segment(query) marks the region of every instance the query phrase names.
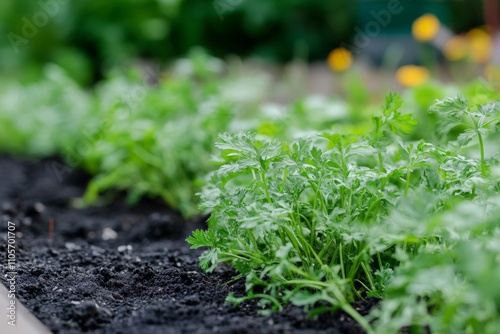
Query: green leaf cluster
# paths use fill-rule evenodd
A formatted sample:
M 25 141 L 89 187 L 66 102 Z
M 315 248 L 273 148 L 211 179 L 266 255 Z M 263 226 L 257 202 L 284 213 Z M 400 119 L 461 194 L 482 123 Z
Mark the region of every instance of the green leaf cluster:
M 46 66 L 45 71 L 46 79 L 36 83 L 25 85 L 1 80 L 0 85 L 0 123 L 2 127 L 0 133 L 0 151 L 17 155 L 39 157 L 54 156 L 64 151 L 67 146 L 76 147 L 85 124 L 89 124 L 93 117 L 92 100 L 88 94 L 83 90 L 59 68 L 55 66 Z
M 287 302 L 303 306 L 313 314 L 341 308 L 359 322 L 367 332 L 394 333 L 408 327 L 417 333 L 429 328 L 434 332 L 494 333 L 500 315 L 496 288 L 487 284 L 500 278 L 498 268 L 500 259 L 495 253 L 500 233 L 498 227 L 498 163 L 500 155 L 498 148 L 485 151 L 486 144 L 498 138 L 496 123 L 500 111 L 496 102 L 474 105 L 462 95 L 437 101 L 429 110 L 437 115 L 436 142 L 408 139 L 416 124 L 411 115 L 402 111 L 402 99 L 396 94 L 388 94 L 380 115 L 373 116 L 371 130 L 361 135 L 331 131 L 295 140 L 278 140 L 251 133 L 221 134 L 217 146 L 224 162 L 201 192 L 202 207 L 211 212 L 208 231 L 197 231 L 187 240 L 194 248 L 207 247 L 200 260 L 203 269 L 213 271 L 223 263 L 232 265 L 246 280 L 247 296 L 237 298 L 231 295 L 227 300 L 235 304 L 250 298 L 258 298 L 263 311 L 280 310 Z M 362 317 L 349 303 L 370 296 L 380 297 L 384 301 L 367 317 Z
M 83 166 L 95 176 L 90 184 L 84 199 L 88 203 L 94 203 L 100 194 L 110 190 L 122 190 L 127 192 L 130 203 L 134 203 L 144 195 L 160 197 L 171 206 L 178 209 L 186 216 L 190 216 L 197 212 L 194 196 L 198 188 L 197 182 L 215 166 L 211 160 L 212 144 L 216 139 L 219 132 L 226 130 L 233 117 L 230 103 L 220 97 L 216 86 L 208 84 L 198 85 L 187 78 L 163 81 L 156 87 L 144 86 L 120 79 L 106 83 L 99 92 L 101 119 L 107 125 L 104 130 L 98 127 L 91 133 L 92 145 L 83 157 Z

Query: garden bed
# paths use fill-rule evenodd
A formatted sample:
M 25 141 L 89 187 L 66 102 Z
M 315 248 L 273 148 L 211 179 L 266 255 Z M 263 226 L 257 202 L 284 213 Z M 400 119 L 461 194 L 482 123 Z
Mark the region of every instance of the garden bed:
M 0 156 L 0 213 L 3 228 L 1 250 L 6 255 L 7 220 L 16 223 L 17 298 L 55 333 L 209 333 L 363 333 L 359 325 L 343 312 L 321 315 L 319 320 L 310 320 L 301 308 L 289 306 L 281 313 L 264 316 L 258 315 L 258 305 L 253 302 L 245 302 L 236 309 L 224 302 L 229 292 L 244 295 L 244 280 L 231 280 L 236 272 L 221 266 L 212 274 L 207 275 L 198 268 L 199 250 L 191 250 L 184 240 L 194 228 L 203 228 L 204 219 L 198 218 L 185 223 L 180 216 L 161 203 L 146 199 L 132 209 L 119 199 L 106 206 L 81 209 L 70 208 L 69 202 L 83 194 L 89 178 L 81 172 L 68 173 L 60 183 L 51 167 L 52 159 L 34 163 Z M 355 309 L 365 315 L 374 301 L 357 302 Z M 8 270 L 2 266 L 2 283 L 6 285 L 5 274 Z

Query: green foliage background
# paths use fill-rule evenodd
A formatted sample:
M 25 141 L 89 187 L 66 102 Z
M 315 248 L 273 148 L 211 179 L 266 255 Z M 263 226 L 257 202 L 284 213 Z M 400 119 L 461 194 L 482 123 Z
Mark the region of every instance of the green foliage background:
M 363 27 L 371 11 L 387 7 L 387 1 L 367 0 L 346 1 L 340 0 L 325 1 L 319 0 L 153 0 L 90 0 L 86 1 L 68 0 L 3 0 L 0 5 L 0 56 L 3 60 L 0 65 L 0 72 L 18 75 L 21 68 L 25 80 L 41 74 L 40 63 L 53 62 L 68 70 L 80 83 L 89 84 L 101 78 L 103 70 L 123 63 L 132 58 L 166 60 L 185 55 L 193 46 L 202 46 L 211 54 L 221 57 L 231 54 L 246 56 L 255 55 L 277 61 L 286 61 L 297 56 L 312 60 L 325 58 L 329 51 L 343 42 L 348 42 L 353 36 L 355 26 Z M 450 9 L 452 18 L 449 23 L 456 31 L 462 31 L 481 24 L 481 1 L 449 1 L 427 0 L 420 3 L 422 11 L 445 3 L 445 7 Z M 22 37 L 23 17 L 33 23 L 33 16 L 44 9 L 42 4 L 56 4 L 55 15 L 25 44 L 21 44 L 19 53 L 14 53 L 8 36 L 11 32 Z M 415 14 L 412 9 L 398 16 L 397 23 L 403 25 L 400 32 L 406 32 Z

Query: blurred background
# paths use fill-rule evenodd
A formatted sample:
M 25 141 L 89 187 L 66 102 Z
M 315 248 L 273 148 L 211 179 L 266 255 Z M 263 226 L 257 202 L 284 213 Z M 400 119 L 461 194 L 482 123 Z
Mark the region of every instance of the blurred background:
M 258 58 L 275 65 L 301 59 L 309 63 L 325 61 L 331 50 L 342 45 L 352 45 L 358 31 L 365 31 L 368 23 L 374 21 L 379 24 L 368 26 L 370 42 L 361 50 L 355 49 L 357 57 L 366 57 L 370 64 L 382 65 L 388 49 L 397 64 L 422 62 L 416 56 L 417 48 L 411 35 L 412 21 L 426 13 L 433 13 L 452 33 L 459 34 L 484 25 L 483 4 L 481 0 L 385 0 L 213 0 L 40 0 L 1 0 L 0 5 L 0 70 L 3 75 L 14 76 L 21 80 L 31 80 L 41 75 L 43 64 L 57 63 L 82 85 L 91 85 L 102 78 L 104 73 L 115 67 L 126 66 L 138 59 L 165 64 L 176 58 L 186 56 L 193 47 L 199 46 L 212 56 L 223 58 L 234 55 L 244 58 Z M 389 18 L 386 25 L 383 15 L 377 20 L 373 13 L 388 11 L 390 6 L 405 9 Z

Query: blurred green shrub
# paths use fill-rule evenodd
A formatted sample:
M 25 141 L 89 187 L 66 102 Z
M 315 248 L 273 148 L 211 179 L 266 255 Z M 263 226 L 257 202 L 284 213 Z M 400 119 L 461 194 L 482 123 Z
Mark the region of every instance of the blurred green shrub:
M 4 0 L 0 5 L 0 30 L 4 36 L 0 45 L 0 55 L 5 61 L 0 66 L 0 70 L 5 72 L 22 69 L 28 79 L 38 74 L 41 70 L 39 63 L 54 62 L 66 69 L 80 83 L 87 84 L 98 78 L 102 69 L 136 57 L 162 59 L 174 54 L 168 40 L 170 28 L 170 19 L 177 14 L 180 0 L 109 0 L 105 1 L 91 0 L 87 1 L 47 0 L 34 1 L 28 0 Z
M 222 57 L 228 54 L 237 54 L 243 56 L 256 55 L 278 61 L 284 61 L 297 57 L 313 60 L 324 59 L 330 50 L 341 43 L 349 41 L 355 32 L 357 6 L 362 2 L 370 13 L 370 1 L 272 0 L 111 0 L 104 1 L 92 0 L 81 1 L 58 0 L 3 0 L 0 4 L 0 32 L 5 38 L 0 39 L 0 71 L 18 77 L 21 67 L 24 81 L 39 77 L 42 70 L 39 64 L 54 62 L 65 69 L 80 83 L 89 84 L 100 78 L 103 69 L 122 64 L 134 58 L 164 60 L 185 55 L 193 46 L 200 45 L 216 56 Z M 481 23 L 481 5 L 479 1 L 450 1 L 452 16 L 452 25 L 460 31 Z
M 197 0 L 187 0 L 182 3 L 179 16 L 175 19 L 173 32 L 176 46 L 181 50 L 186 51 L 193 45 L 199 44 L 205 46 L 217 56 L 223 56 L 229 53 L 234 53 L 242 55 L 256 55 L 281 61 L 288 60 L 295 56 L 323 59 L 333 47 L 348 39 L 352 33 L 354 4 L 349 1 L 293 0 L 217 0 L 213 1 Z
M 16 155 L 42 157 L 57 155 L 64 151 L 66 147 L 76 147 L 79 140 L 84 126 L 91 126 L 95 117 L 91 97 L 59 67 L 52 65 L 45 67 L 44 72 L 45 80 L 27 85 L 16 83 L 10 80 L 0 80 L 0 124 L 2 124 L 2 131 L 0 131 L 0 152 Z

